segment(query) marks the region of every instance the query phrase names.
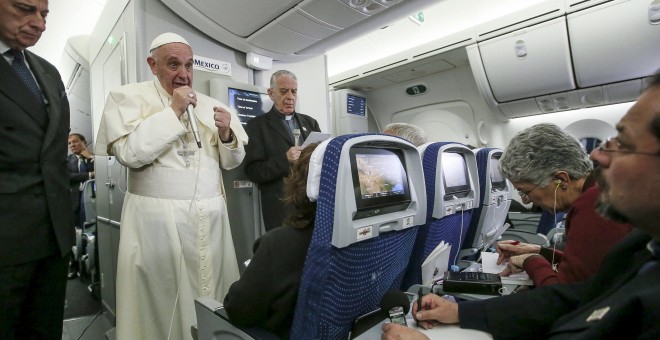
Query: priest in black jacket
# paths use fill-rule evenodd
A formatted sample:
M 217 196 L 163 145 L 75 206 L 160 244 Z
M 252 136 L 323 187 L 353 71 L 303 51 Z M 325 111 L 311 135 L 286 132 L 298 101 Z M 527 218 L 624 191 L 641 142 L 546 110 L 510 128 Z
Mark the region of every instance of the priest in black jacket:
M 297 78 L 292 72 L 284 70 L 278 70 L 271 77 L 268 93 L 274 104 L 272 108 L 268 113 L 251 119 L 246 126 L 246 131 L 249 137 L 244 164 L 245 173 L 251 181 L 258 184 L 261 195 L 261 206 L 263 219 L 266 231 L 281 226 L 285 213 L 285 208 L 281 200 L 283 192 L 283 178 L 289 174 L 290 164 L 297 160 L 302 149 L 300 146 L 312 131 L 321 132 L 318 122 L 310 116 L 295 112 L 297 97 Z

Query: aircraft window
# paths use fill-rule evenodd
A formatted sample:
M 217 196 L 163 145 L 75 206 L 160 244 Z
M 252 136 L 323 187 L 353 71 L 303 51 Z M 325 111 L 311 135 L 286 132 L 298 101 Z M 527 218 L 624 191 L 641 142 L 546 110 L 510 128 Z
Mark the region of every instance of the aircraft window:
M 580 139 L 580 141 L 585 148 L 588 154 L 589 153 L 590 153 L 602 143 L 602 140 L 596 137 L 585 137 Z

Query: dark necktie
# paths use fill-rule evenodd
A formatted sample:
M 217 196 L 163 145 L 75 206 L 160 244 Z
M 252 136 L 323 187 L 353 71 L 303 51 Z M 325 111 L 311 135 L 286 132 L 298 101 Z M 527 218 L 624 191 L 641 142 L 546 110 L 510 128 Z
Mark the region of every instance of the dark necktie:
M 81 173 L 85 173 L 89 172 L 89 170 L 86 162 L 84 158 L 83 157 L 79 157 L 79 172 Z
M 12 68 L 17 74 L 32 93 L 35 97 L 39 103 L 43 103 L 43 98 L 40 90 L 35 80 L 30 71 L 26 65 L 24 61 L 24 56 L 22 52 L 14 49 L 11 49 L 5 53 L 14 57 L 14 59 L 11 65 Z

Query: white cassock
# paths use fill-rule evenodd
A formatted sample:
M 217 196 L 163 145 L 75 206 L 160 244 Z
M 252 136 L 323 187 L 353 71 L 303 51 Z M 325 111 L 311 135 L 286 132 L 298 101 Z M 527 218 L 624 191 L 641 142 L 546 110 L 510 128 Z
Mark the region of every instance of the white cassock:
M 171 323 L 171 339 L 191 339 L 190 326 L 196 324 L 194 299 L 201 296 L 209 296 L 222 301 L 230 285 L 240 277 L 223 193 L 221 168 L 230 170 L 242 163 L 247 136 L 237 116 L 232 112 L 231 125 L 234 141 L 225 145 L 221 142 L 214 124 L 213 107 L 226 105 L 203 94 L 197 94 L 197 105 L 194 111 L 197 118 L 203 147 L 199 150 L 190 129 L 187 114 L 178 119 L 170 106 L 171 97 L 156 80 L 122 86 L 108 95 L 95 149 L 97 155 L 114 155 L 120 163 L 128 168 L 127 192 L 124 199 L 121 217 L 120 238 L 116 285 L 116 329 L 117 339 L 167 339 Z

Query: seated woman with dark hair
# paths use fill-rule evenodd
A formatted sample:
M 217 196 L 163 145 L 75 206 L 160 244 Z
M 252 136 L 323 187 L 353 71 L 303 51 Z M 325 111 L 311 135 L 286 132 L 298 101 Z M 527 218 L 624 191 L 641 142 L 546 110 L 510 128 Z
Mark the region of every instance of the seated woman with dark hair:
M 224 306 L 232 323 L 242 326 L 257 326 L 274 333 L 283 338 L 287 338 L 291 327 L 304 264 L 313 231 L 316 203 L 309 200 L 306 192 L 309 162 L 317 144 L 312 144 L 303 149 L 298 160 L 292 165 L 290 174 L 284 181 L 284 201 L 288 211 L 282 226 L 271 230 L 256 240 L 253 249 L 254 254 L 248 267 L 239 280 L 232 284 L 224 300 Z

